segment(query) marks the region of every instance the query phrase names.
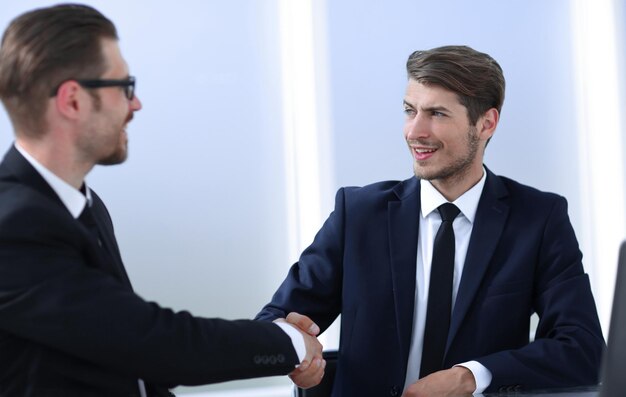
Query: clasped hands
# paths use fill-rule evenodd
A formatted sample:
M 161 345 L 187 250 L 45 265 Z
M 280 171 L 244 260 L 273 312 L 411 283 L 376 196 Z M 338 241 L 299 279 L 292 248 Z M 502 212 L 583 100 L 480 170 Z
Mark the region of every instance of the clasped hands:
M 294 326 L 302 335 L 304 339 L 306 350 L 306 355 L 303 361 L 288 375 L 291 379 L 298 387 L 306 389 L 318 385 L 321 381 L 324 375 L 326 363 L 322 356 L 322 346 L 316 337 L 320 332 L 319 327 L 307 316 L 293 312 L 288 314 L 285 319 L 278 319 L 274 322 L 285 322 Z

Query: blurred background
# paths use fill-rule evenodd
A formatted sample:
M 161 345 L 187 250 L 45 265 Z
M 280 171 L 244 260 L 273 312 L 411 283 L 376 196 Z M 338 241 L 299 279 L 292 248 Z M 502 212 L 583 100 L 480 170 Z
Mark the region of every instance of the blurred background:
M 406 81 L 405 62 L 411 51 L 449 44 L 464 44 L 490 54 L 502 65 L 507 81 L 506 97 L 498 129 L 487 150 L 485 163 L 493 172 L 566 197 L 593 287 L 605 334 L 608 330 L 619 241 L 626 239 L 625 190 L 626 159 L 625 118 L 621 110 L 626 106 L 624 3 L 618 0 L 476 0 L 472 1 L 370 0 L 134 0 L 84 1 L 97 8 L 117 24 L 122 52 L 138 82 L 137 93 L 144 106 L 129 127 L 130 157 L 122 166 L 96 168 L 88 177 L 88 183 L 107 203 L 129 275 L 138 294 L 166 306 L 207 317 L 252 318 L 269 299 L 302 249 L 307 246 L 333 207 L 335 190 L 344 185 L 363 185 L 381 180 L 406 179 L 412 175 L 411 159 L 402 137 L 402 102 Z M 175 390 L 179 395 L 212 396 L 289 396 L 290 382 L 286 376 Z M 3 31 L 12 18 L 32 8 L 56 4 L 45 0 L 23 0 L 0 3 L 0 26 Z M 0 147 L 8 148 L 14 137 L 4 109 L 0 110 Z M 324 337 L 325 347 L 338 346 L 336 325 Z

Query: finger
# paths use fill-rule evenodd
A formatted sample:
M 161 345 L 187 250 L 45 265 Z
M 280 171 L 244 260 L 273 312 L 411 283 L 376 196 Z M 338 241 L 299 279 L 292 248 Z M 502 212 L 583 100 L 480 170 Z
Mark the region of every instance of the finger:
M 323 363 L 316 371 L 312 373 L 308 379 L 309 381 L 309 387 L 312 387 L 318 385 L 322 380 L 325 374 L 325 366 Z
M 303 372 L 310 368 L 310 361 L 305 359 L 298 365 L 296 367 L 298 372 Z
M 311 366 L 308 371 L 305 372 L 293 371 L 289 376 L 294 383 L 299 387 L 305 389 L 318 385 L 321 381 L 323 379 L 325 366 L 325 361 L 321 360 L 322 361 L 312 365 Z
M 292 374 L 300 377 L 304 379 L 304 378 L 315 377 L 315 374 L 321 369 L 323 370 L 325 366 L 325 360 L 315 359 L 311 363 L 307 363 L 306 368 L 301 365 L 296 368 L 296 370 L 292 371 Z
M 308 371 L 309 375 L 310 374 L 316 371 L 320 368 L 325 368 L 326 363 L 323 359 L 318 357 L 309 362 L 306 360 L 303 361 L 304 364 L 306 361 L 306 366 L 303 367 L 302 364 L 296 367 L 298 371 L 299 372 L 303 373 Z
M 287 315 L 286 320 L 290 323 L 295 325 L 304 331 L 311 335 L 316 336 L 319 334 L 320 330 L 319 326 L 312 321 L 309 317 L 295 312 L 292 312 Z

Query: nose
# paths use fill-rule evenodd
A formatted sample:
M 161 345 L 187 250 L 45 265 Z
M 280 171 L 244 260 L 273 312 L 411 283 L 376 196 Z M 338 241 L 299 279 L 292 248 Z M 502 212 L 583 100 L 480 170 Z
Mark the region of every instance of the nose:
M 428 121 L 418 113 L 415 117 L 406 120 L 405 125 L 405 138 L 408 140 L 413 140 L 427 138 L 430 134 L 430 127 Z
M 132 100 L 130 101 L 129 102 L 129 106 L 132 112 L 138 111 L 142 109 L 142 104 L 140 100 L 137 95 L 134 95 Z

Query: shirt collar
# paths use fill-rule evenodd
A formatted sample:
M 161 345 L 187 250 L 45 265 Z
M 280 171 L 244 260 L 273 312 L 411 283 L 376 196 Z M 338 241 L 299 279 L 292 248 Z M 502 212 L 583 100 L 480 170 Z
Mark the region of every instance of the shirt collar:
M 481 194 L 486 180 L 487 174 L 483 166 L 483 174 L 478 183 L 477 183 L 453 202 L 460 210 L 463 215 L 473 224 Z M 444 196 L 428 181 L 422 180 L 420 184 L 421 204 L 421 215 L 425 218 L 434 211 L 441 205 L 448 202 Z
M 40 163 L 25 150 L 16 143 L 15 144 L 16 148 L 50 186 L 59 197 L 65 206 L 74 218 L 77 218 L 83 210 L 87 203 L 91 204 L 92 199 L 90 190 L 85 183 L 84 186 L 85 194 L 76 189 L 53 173 Z

